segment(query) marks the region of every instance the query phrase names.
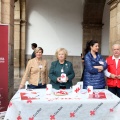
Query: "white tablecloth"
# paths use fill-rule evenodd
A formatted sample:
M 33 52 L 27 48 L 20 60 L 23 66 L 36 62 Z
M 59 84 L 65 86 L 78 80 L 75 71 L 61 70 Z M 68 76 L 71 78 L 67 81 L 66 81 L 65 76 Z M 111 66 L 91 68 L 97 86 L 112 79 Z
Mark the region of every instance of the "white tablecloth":
M 21 89 L 14 95 L 9 104 L 4 120 L 120 120 L 120 99 L 116 96 L 111 93 L 107 90 L 94 90 L 94 92 L 101 92 L 99 91 L 105 92 L 107 98 L 105 99 L 92 99 L 88 98 L 88 93 L 87 95 L 86 90 L 81 90 L 79 94 L 77 95 L 73 95 L 71 90 L 67 90 L 67 91 L 69 94 L 65 96 L 55 96 L 54 94 L 48 95 L 46 95 L 46 90 L 44 89 L 37 89 L 30 91 L 23 89 Z M 56 90 L 53 90 L 53 94 L 55 91 Z M 22 95 L 22 100 L 21 98 Z M 27 100 L 26 98 L 27 95 Z

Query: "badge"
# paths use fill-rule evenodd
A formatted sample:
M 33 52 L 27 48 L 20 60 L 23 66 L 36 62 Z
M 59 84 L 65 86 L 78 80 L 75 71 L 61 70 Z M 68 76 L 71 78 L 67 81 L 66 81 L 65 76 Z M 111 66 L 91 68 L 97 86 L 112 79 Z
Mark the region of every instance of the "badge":
M 62 67 L 61 72 L 64 72 L 63 68 Z
M 99 64 L 104 65 L 104 62 L 103 61 L 99 61 Z
M 42 65 L 39 65 L 40 70 L 42 67 Z
M 66 62 L 65 66 L 66 64 L 66 68 L 68 68 L 68 64 Z

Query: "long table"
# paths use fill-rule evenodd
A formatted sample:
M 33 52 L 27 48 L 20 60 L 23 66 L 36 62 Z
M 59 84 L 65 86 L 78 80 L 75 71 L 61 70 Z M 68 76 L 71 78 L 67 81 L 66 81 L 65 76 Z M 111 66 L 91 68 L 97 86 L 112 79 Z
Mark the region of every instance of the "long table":
M 105 92 L 106 98 L 89 98 L 88 94 L 86 90 L 82 90 L 76 95 L 72 94 L 72 90 L 66 90 L 68 93 L 68 95 L 62 96 L 55 96 L 54 94 L 48 95 L 46 95 L 46 89 L 40 89 L 30 90 L 20 89 L 22 90 L 18 90 L 11 100 L 8 106 L 8 107 L 4 120 L 120 120 L 120 99 L 116 96 L 107 90 L 106 89 L 100 90 L 94 90 L 95 93 Z M 53 93 L 57 91 L 53 89 Z

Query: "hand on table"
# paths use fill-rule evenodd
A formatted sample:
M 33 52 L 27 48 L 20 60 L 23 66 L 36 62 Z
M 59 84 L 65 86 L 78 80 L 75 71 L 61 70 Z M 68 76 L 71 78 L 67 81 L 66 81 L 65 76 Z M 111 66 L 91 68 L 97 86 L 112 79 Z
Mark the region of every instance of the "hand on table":
M 22 89 L 24 86 L 25 85 L 20 84 L 19 89 Z

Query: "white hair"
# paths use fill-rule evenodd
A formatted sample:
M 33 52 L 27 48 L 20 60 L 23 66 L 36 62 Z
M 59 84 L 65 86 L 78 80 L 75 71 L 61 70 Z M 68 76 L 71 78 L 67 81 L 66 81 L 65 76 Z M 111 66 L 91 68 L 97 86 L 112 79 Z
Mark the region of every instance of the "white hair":
M 120 44 L 113 44 L 112 48 L 113 50 L 115 46 L 118 46 L 120 49 Z

